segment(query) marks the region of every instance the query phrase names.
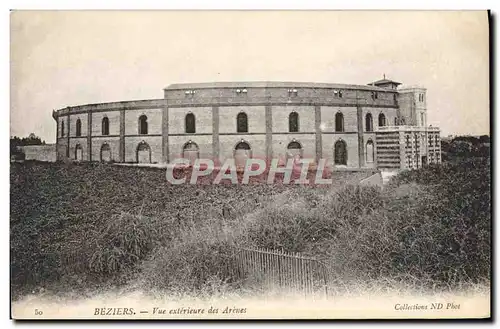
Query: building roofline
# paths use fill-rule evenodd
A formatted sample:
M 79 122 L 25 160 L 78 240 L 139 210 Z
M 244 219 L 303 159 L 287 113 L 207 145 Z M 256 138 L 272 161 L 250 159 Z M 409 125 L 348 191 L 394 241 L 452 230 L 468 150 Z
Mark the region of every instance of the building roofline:
M 371 83 L 368 85 L 388 84 L 390 84 L 401 85 L 402 83 L 387 79 L 384 78 L 384 79 L 379 80 Z
M 421 90 L 426 90 L 426 88 L 420 85 L 403 85 L 398 88 L 398 91 L 406 91 L 418 89 Z
M 128 105 L 132 105 L 136 103 L 138 103 L 145 102 L 143 103 L 152 102 L 163 102 L 167 100 L 164 98 L 156 98 L 154 99 L 147 99 L 131 100 L 127 100 L 108 102 L 97 103 L 81 104 L 72 106 L 68 106 L 60 108 L 54 111 L 53 110 L 53 115 L 57 112 L 61 110 L 78 108 L 91 107 L 107 106 L 114 105 L 120 105 L 125 107 Z
M 164 88 L 164 90 L 173 90 L 196 89 L 227 88 L 313 88 L 352 89 L 363 90 L 382 91 L 391 92 L 391 90 L 375 86 L 367 85 L 344 84 L 328 83 L 299 82 L 285 81 L 243 81 L 239 82 L 235 81 L 229 82 L 212 82 L 190 83 L 178 83 L 172 84 Z

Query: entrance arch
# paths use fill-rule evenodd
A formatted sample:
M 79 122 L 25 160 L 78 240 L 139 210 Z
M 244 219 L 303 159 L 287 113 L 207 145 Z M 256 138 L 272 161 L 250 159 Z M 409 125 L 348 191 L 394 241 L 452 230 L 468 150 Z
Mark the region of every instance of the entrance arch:
M 197 144 L 191 141 L 188 141 L 183 147 L 183 158 L 188 159 L 189 159 L 190 164 L 193 165 L 195 160 L 199 158 L 199 148 Z
M 79 144 L 78 143 L 75 147 L 75 160 L 78 161 L 82 161 L 83 159 L 83 150 L 81 145 Z
M 347 165 L 347 147 L 346 142 L 342 140 L 339 140 L 335 143 L 334 148 L 334 161 L 335 165 Z
M 291 158 L 297 158 L 295 157 L 302 158 L 303 153 L 303 149 L 301 144 L 298 141 L 294 140 L 288 144 L 287 149 L 287 160 Z
M 242 140 L 242 141 L 237 144 L 234 149 L 234 155 L 235 163 L 237 167 L 244 167 L 247 159 L 252 158 L 252 151 L 250 146 L 247 142 Z
M 140 163 L 151 163 L 151 150 L 149 145 L 145 142 L 142 142 L 138 144 L 137 151 L 137 162 Z
M 374 144 L 372 140 L 370 138 L 366 144 L 366 156 L 365 156 L 367 164 L 368 163 L 373 163 L 374 161 Z
M 111 153 L 111 149 L 109 145 L 110 144 L 105 143 L 101 146 L 100 157 L 101 162 L 111 162 L 112 158 Z

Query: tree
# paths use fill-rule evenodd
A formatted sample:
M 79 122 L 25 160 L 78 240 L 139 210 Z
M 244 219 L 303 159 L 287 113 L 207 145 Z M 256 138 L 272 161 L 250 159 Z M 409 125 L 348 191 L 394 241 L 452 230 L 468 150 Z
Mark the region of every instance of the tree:
M 20 138 L 16 136 L 11 137 L 10 140 L 10 153 L 11 157 L 13 157 L 17 159 L 23 159 L 25 154 L 21 151 L 20 147 L 22 146 L 33 145 L 45 145 L 45 141 L 41 140 L 41 138 L 37 136 L 33 133 L 32 133 L 27 137 Z
M 486 135 L 481 135 L 479 138 L 480 143 L 490 143 L 490 136 Z

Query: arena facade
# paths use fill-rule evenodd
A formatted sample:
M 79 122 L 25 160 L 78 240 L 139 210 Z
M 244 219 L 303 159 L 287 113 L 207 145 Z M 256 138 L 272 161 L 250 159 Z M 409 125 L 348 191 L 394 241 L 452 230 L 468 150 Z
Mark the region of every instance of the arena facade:
M 299 157 L 327 160 L 327 166 L 334 169 L 391 168 L 410 168 L 432 162 L 440 162 L 439 128 L 427 126 L 426 88 L 400 88 L 400 83 L 385 78 L 365 85 L 288 82 L 225 82 L 173 84 L 164 89 L 164 98 L 71 106 L 52 112 L 57 124 L 56 148 L 58 161 L 67 158 L 79 161 L 93 161 L 131 163 L 169 163 L 179 157 L 212 159 L 218 164 L 229 158 L 248 157 L 265 159 Z

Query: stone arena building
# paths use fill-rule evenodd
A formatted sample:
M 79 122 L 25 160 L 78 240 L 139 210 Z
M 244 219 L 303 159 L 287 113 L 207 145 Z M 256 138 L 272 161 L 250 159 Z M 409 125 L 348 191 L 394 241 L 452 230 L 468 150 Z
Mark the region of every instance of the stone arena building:
M 439 128 L 427 126 L 426 88 L 400 88 L 400 82 L 384 79 L 365 85 L 287 82 L 228 82 L 173 84 L 164 89 L 164 98 L 81 105 L 64 108 L 53 112 L 53 117 L 57 123 L 56 153 L 58 161 L 66 158 L 82 161 L 133 163 L 168 163 L 179 157 L 213 159 L 217 164 L 239 156 L 266 159 L 278 158 L 285 159 L 294 156 L 316 159 L 327 158 L 327 166 L 335 170 L 371 168 L 388 169 L 414 168 L 429 163 L 440 163 L 440 149 Z

